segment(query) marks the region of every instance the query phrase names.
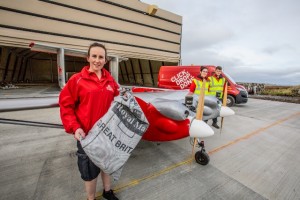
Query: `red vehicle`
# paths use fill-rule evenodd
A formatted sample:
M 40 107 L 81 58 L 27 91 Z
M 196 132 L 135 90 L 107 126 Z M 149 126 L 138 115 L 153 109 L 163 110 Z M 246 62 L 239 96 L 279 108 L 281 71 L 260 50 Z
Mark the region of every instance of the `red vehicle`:
M 188 89 L 191 83 L 193 78 L 198 76 L 200 71 L 201 66 L 161 66 L 158 76 L 158 88 L 176 89 L 180 90 L 184 89 Z M 227 106 L 230 107 L 236 104 L 247 103 L 248 99 L 248 94 L 246 90 L 242 85 L 238 85 L 227 73 L 223 72 L 222 74 L 225 78 L 228 83 L 228 87 Z M 216 66 L 209 65 L 205 65 L 209 70 L 208 76 L 211 76 L 214 72 Z

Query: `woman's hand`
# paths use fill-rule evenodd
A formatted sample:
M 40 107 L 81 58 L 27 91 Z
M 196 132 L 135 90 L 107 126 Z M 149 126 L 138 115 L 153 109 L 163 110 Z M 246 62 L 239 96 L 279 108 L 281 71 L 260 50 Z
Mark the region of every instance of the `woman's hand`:
M 79 128 L 75 131 L 74 138 L 77 139 L 79 142 L 82 137 L 84 139 L 86 135 L 82 128 Z

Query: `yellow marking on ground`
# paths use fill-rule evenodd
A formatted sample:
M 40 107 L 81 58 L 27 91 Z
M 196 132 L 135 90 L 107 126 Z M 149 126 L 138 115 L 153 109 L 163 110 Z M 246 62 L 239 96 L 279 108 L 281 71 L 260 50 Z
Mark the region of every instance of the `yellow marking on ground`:
M 172 170 L 180 166 L 185 165 L 192 162 L 195 158 L 189 158 L 181 162 L 177 163 L 159 171 L 139 179 L 135 179 L 123 185 L 117 186 L 114 190 L 115 192 L 119 192 L 125 189 L 126 188 L 135 186 L 142 182 L 146 180 L 155 178 Z M 294 114 L 282 119 L 278 120 L 271 124 L 267 126 L 258 129 L 237 139 L 230 142 L 226 144 L 216 148 L 208 152 L 210 155 L 219 151 L 227 147 L 243 140 L 248 139 L 253 136 L 265 130 L 284 122 L 285 121 L 289 120 L 289 119 L 297 116 L 300 115 L 300 112 L 298 112 Z M 98 192 L 96 195 L 97 199 L 101 197 L 103 193 Z
M 175 168 L 180 167 L 178 166 L 184 165 L 192 161 L 194 159 L 190 158 L 186 160 L 175 164 L 168 167 L 162 170 L 144 177 L 139 179 L 135 179 L 131 181 L 130 182 L 123 185 L 118 186 L 113 190 L 116 192 L 118 192 L 128 187 L 131 187 L 137 185 L 141 182 L 148 179 L 152 179 L 168 172 Z M 102 196 L 102 194 L 101 192 L 97 192 L 96 195 L 97 198 Z
M 300 115 L 300 112 L 298 112 L 296 113 L 291 115 L 285 118 L 278 120 L 273 123 L 269 125 L 258 129 L 252 132 L 234 140 L 226 144 L 212 150 L 208 152 L 208 154 L 212 154 L 221 150 L 227 147 L 243 140 L 249 139 L 251 137 L 257 134 L 274 126 L 284 122 L 291 118 L 296 117 L 298 115 Z
M 157 177 L 170 171 L 182 165 L 184 165 L 192 161 L 194 159 L 190 158 L 186 160 L 175 164 L 168 167 L 159 171 L 149 175 L 142 178 L 133 180 L 126 184 L 119 186 L 116 187 L 115 191 L 120 191 L 128 187 L 129 186 L 136 185 L 143 181 L 148 179 L 152 179 Z

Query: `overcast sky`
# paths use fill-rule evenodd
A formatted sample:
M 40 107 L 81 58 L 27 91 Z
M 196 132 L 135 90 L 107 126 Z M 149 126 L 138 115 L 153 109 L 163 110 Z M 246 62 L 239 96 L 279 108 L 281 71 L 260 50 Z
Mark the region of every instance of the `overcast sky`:
M 163 9 L 182 16 L 183 20 L 182 45 L 182 65 L 189 65 L 191 64 L 198 65 L 206 64 L 219 65 L 238 82 L 246 82 L 269 83 L 281 85 L 300 85 L 300 0 L 193 0 L 141 0 L 149 4 L 154 4 Z

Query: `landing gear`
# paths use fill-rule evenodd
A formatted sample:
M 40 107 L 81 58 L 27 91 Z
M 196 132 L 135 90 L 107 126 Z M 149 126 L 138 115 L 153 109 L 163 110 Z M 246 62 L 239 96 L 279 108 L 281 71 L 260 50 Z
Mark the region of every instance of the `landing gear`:
M 198 146 L 201 147 L 201 150 L 196 152 L 195 157 L 196 162 L 199 164 L 203 165 L 207 165 L 209 163 L 210 159 L 209 155 L 207 154 L 205 150 L 204 141 L 199 141 L 198 139 L 197 143 L 198 141 Z
M 197 153 L 196 151 L 195 158 L 196 162 L 199 164 L 203 165 L 207 165 L 209 163 L 210 159 L 209 155 L 204 151 L 200 152 L 202 151 L 198 151 Z

